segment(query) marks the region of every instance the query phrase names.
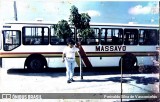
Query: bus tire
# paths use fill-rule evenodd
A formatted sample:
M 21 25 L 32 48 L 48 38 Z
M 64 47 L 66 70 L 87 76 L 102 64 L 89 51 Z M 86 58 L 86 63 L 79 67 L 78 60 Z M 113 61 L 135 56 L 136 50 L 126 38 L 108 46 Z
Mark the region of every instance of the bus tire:
M 135 68 L 138 68 L 134 66 L 136 62 L 136 66 L 137 64 L 137 59 L 135 55 L 131 53 L 126 53 L 126 54 L 122 56 L 119 62 L 119 66 L 121 69 L 121 66 L 123 70 L 125 71 L 128 70 L 126 71 L 131 71 L 134 72 L 138 70 Z
M 47 64 L 45 57 L 41 55 L 35 54 L 30 56 L 26 59 L 25 65 L 26 65 L 28 70 L 34 72 L 39 72 L 43 70 L 45 65 L 46 66 L 47 66 L 46 62 Z

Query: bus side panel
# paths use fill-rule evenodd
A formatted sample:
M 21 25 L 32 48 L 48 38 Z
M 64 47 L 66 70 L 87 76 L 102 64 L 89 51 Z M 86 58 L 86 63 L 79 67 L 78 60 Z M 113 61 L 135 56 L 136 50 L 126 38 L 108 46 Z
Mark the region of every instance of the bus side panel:
M 62 62 L 62 58 L 47 58 L 48 66 L 48 67 L 52 68 L 65 67 L 64 63 Z
M 93 67 L 112 67 L 119 66 L 120 57 L 89 57 L 89 59 Z
M 3 64 L 2 63 L 2 68 L 8 69 L 13 68 L 19 69 L 23 69 L 24 67 L 25 58 L 3 58 L 2 62 Z
M 57 58 L 55 57 L 51 57 L 53 58 L 47 58 L 48 66 L 48 67 L 53 68 L 65 68 L 65 61 L 63 64 L 62 59 L 61 57 Z M 78 67 L 77 62 L 75 67 Z
M 138 66 L 147 65 L 154 65 L 153 62 L 153 60 L 156 60 L 156 56 L 139 56 L 141 57 L 137 57 L 138 62 Z

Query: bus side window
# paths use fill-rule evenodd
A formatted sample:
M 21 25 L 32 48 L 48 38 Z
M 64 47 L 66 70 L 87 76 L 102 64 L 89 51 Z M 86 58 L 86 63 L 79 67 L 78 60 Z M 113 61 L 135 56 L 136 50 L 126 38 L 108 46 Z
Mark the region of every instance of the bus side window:
M 100 29 L 102 30 L 101 39 L 101 43 L 102 45 L 106 44 L 107 45 L 121 45 L 123 42 L 123 35 L 122 37 L 123 33 L 123 30 L 118 28 L 102 28 L 104 29 Z
M 50 32 L 51 30 L 50 35 L 50 44 L 53 45 L 66 45 L 67 44 L 67 40 L 68 38 L 75 39 L 75 29 L 73 29 L 71 28 L 72 31 L 70 32 L 72 32 L 71 35 L 67 36 L 69 35 L 64 35 L 60 34 L 60 30 L 57 30 L 56 25 L 52 25 L 50 28 Z
M 144 37 L 145 33 L 144 30 L 139 30 L 139 45 L 143 45 L 144 43 Z
M 151 45 L 156 45 L 157 43 L 157 34 L 156 30 L 150 30 L 149 33 L 148 37 L 146 39 L 146 44 Z M 147 40 L 148 40 L 148 41 L 147 42 Z
M 87 44 L 90 45 L 98 45 L 99 43 L 99 29 L 97 28 L 93 28 L 92 31 L 93 29 L 93 33 L 92 37 L 87 38 Z
M 122 33 L 123 35 L 123 30 L 121 29 L 119 29 L 115 28 L 117 29 L 112 29 L 112 44 L 115 45 L 121 45 L 122 43 L 123 38 Z
M 151 29 L 141 29 L 139 32 L 139 44 L 142 45 L 157 45 L 158 40 L 157 35 L 157 30 Z
M 102 45 L 106 44 L 106 41 L 107 29 L 103 28 L 101 30 L 101 43 Z
M 26 45 L 48 45 L 49 43 L 49 38 L 48 33 L 49 35 L 49 29 L 46 27 L 23 27 L 22 30 L 23 34 L 22 32 L 23 38 L 23 44 Z
M 99 33 L 100 35 L 99 30 L 100 32 L 99 28 L 92 28 L 88 29 L 88 31 L 89 33 L 85 35 L 85 34 L 83 31 L 84 35 L 83 36 L 79 29 L 77 31 L 77 40 L 81 41 L 81 44 L 84 45 L 98 45 L 99 43 Z
M 112 36 L 112 44 L 114 45 L 118 45 L 119 41 L 119 38 L 115 36 Z
M 137 45 L 138 43 L 138 30 L 136 29 L 124 29 L 124 44 L 127 45 Z
M 160 31 L 158 30 L 157 34 L 158 42 L 158 46 L 160 42 L 160 41 L 159 37 L 160 39 Z

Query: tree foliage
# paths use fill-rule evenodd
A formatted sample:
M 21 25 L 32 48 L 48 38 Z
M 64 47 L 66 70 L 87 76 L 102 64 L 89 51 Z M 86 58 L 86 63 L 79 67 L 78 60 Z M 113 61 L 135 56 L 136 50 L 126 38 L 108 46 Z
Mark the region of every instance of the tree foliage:
M 69 22 L 76 27 L 76 29 L 80 30 L 79 31 L 80 36 L 79 34 L 79 36 L 85 38 L 89 37 L 93 37 L 94 36 L 94 32 L 92 28 L 91 30 L 89 23 L 91 19 L 91 17 L 87 14 L 89 13 L 83 13 L 79 14 L 78 9 L 77 7 L 73 5 L 73 7 L 72 5 L 70 11 L 71 15 L 69 17 Z M 57 37 L 65 39 L 71 37 L 72 37 L 73 32 L 72 31 L 67 21 L 66 20 L 62 20 L 58 22 L 57 25 L 54 26 L 55 32 Z
M 79 29 L 79 36 L 85 38 L 89 37 L 93 37 L 94 36 L 94 32 L 92 28 L 91 30 L 89 23 L 91 19 L 91 17 L 87 14 L 89 13 L 83 13 L 79 14 L 78 9 L 77 7 L 73 5 L 70 10 L 71 14 L 69 18 L 69 20 L 71 23 L 72 24 L 77 28 L 75 29 Z
M 93 29 L 87 28 L 82 30 L 81 29 L 81 34 L 79 36 L 85 39 L 85 38 L 90 37 L 94 37 L 94 33 Z
M 81 28 L 81 16 L 78 11 L 78 8 L 73 5 L 74 6 L 71 6 L 70 12 L 71 14 L 69 18 L 69 22 L 71 22 L 71 24 L 75 26 L 78 30 L 79 29 Z
M 88 14 L 89 13 L 81 13 L 81 29 L 86 29 L 90 28 L 90 27 L 89 23 L 91 18 Z
M 65 39 L 72 36 L 73 33 L 67 21 L 66 20 L 62 20 L 58 22 L 54 27 L 55 33 L 57 37 Z
M 91 17 L 87 14 L 89 13 L 83 13 L 79 14 L 78 9 L 78 8 L 73 5 L 70 10 L 71 14 L 69 18 L 69 20 L 71 23 L 72 24 L 78 29 L 83 29 L 90 28 L 89 24 Z

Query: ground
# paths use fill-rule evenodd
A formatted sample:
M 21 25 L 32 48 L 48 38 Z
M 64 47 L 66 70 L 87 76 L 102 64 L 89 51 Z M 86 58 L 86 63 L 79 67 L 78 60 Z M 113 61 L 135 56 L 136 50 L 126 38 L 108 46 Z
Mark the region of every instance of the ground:
M 122 93 L 127 96 L 134 95 L 134 96 L 139 95 L 144 95 L 138 93 L 151 93 L 151 95 L 155 93 L 159 93 L 159 73 L 134 73 L 124 72 L 122 75 L 120 72 L 112 70 L 107 70 L 85 71 L 83 73 L 83 81 L 79 75 L 80 74 L 78 70 L 75 71 L 75 77 L 74 75 L 75 82 L 68 84 L 66 80 L 65 71 L 48 70 L 43 72 L 35 73 L 25 71 L 27 70 L 13 69 L 6 69 L 0 68 L 0 93 L 12 93 L 11 98 L 16 98 L 17 93 L 24 95 L 29 94 L 38 93 L 42 94 L 41 98 L 43 98 L 43 101 L 49 102 L 53 102 L 53 100 L 57 102 L 94 102 L 119 101 L 124 100 L 128 101 L 129 100 L 135 100 L 125 97 L 122 99 L 114 97 L 114 99 L 108 99 L 108 95 L 110 95 L 114 96 L 119 95 Z M 21 100 L 10 99 L 9 101 L 11 102 L 18 101 L 23 101 Z M 7 102 L 8 99 L 4 99 L 1 101 Z M 81 99 L 75 99 L 77 98 L 83 98 Z M 41 102 L 42 100 L 37 100 Z M 81 93 L 82 94 L 77 94 L 77 93 Z M 1 99 L 3 97 L 1 96 L 0 96 Z M 55 98 L 59 98 L 60 99 L 55 99 Z M 43 93 L 48 93 L 46 94 Z M 27 101 L 29 100 L 24 100 Z M 34 101 L 36 100 L 31 100 Z

